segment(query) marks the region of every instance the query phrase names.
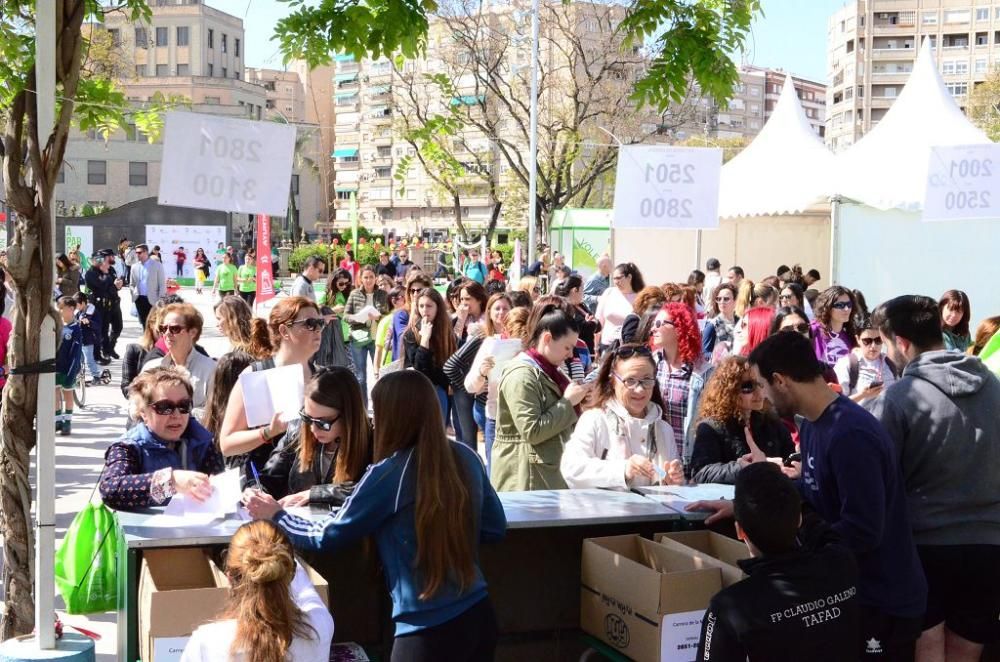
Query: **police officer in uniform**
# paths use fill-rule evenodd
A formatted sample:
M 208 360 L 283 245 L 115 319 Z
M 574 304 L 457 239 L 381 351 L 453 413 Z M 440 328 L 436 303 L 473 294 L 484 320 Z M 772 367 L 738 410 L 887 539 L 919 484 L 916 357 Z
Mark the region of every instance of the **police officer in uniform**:
M 101 323 L 98 333 L 98 342 L 95 346 L 95 360 L 102 365 L 110 365 L 112 353 L 108 350 L 113 348 L 110 338 L 114 309 L 118 309 L 118 319 L 120 320 L 120 308 L 118 302 L 118 288 L 121 281 L 117 281 L 105 251 L 93 255 L 91 267 L 85 274 L 85 282 L 91 295 L 93 304 L 100 313 Z M 121 326 L 119 321 L 119 334 Z

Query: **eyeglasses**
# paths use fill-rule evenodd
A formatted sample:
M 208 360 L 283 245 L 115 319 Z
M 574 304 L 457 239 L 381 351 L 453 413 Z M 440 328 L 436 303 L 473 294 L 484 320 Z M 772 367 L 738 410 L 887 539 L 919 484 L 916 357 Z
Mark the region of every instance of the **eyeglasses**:
M 781 327 L 780 331 L 782 332 L 791 331 L 796 332 L 804 336 L 808 336 L 810 331 L 810 326 L 806 323 L 801 323 L 797 324 Z
M 662 328 L 660 327 L 667 326 L 676 327 L 676 324 L 671 320 L 663 320 L 657 319 L 652 323 L 652 328 L 657 329 Z
M 726 303 L 734 301 L 735 300 L 731 297 L 717 297 L 716 300 L 717 303 Z
M 187 399 L 176 402 L 165 400 L 161 400 L 151 404 L 150 408 L 158 415 L 164 416 L 171 415 L 175 412 L 185 415 L 190 413 L 193 407 L 193 403 L 191 399 Z
M 850 310 L 853 308 L 853 304 L 848 301 L 843 302 L 838 302 L 834 303 L 831 307 L 838 310 Z
M 752 394 L 759 388 L 763 388 L 758 382 L 751 380 L 748 381 L 745 381 L 740 384 L 740 392 L 747 395 Z
M 655 378 L 639 379 L 631 377 L 623 378 L 616 373 L 612 373 L 616 380 L 617 380 L 628 389 L 636 389 L 637 387 L 645 391 L 651 390 L 655 385 L 656 381 Z
M 168 333 L 172 335 L 177 335 L 188 329 L 187 327 L 182 325 L 160 325 L 158 328 L 159 334 L 164 335 Z
M 783 294 L 779 295 L 779 301 L 784 301 L 791 300 L 797 298 L 793 295 L 789 294 Z
M 342 415 L 338 415 L 331 419 L 324 419 L 314 418 L 306 414 L 303 408 L 299 413 L 299 417 L 304 424 L 314 426 L 319 429 L 326 432 L 330 431 Z
M 288 323 L 289 326 L 301 325 L 309 331 L 314 332 L 322 330 L 326 323 L 324 319 L 320 318 L 309 318 L 302 320 L 298 320 Z
M 881 337 L 870 337 L 868 338 L 862 338 L 860 339 L 863 346 L 867 347 L 872 345 L 881 346 L 883 342 Z
M 618 281 L 626 277 L 625 275 L 621 274 L 617 275 L 612 275 L 612 280 L 617 282 Z

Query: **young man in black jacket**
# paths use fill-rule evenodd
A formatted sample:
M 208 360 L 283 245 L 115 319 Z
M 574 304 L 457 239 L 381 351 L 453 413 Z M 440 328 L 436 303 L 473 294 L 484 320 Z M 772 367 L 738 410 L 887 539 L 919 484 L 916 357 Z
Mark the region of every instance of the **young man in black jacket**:
M 734 506 L 737 536 L 747 544 L 753 558 L 738 563 L 749 577 L 718 593 L 712 600 L 704 618 L 697 660 L 716 662 L 799 662 L 846 662 L 860 658 L 857 644 L 860 608 L 857 597 L 858 569 L 851 552 L 839 544 L 829 528 L 820 522 L 811 530 L 810 540 L 798 541 L 801 520 L 801 499 L 794 484 L 771 462 L 748 465 L 736 476 Z

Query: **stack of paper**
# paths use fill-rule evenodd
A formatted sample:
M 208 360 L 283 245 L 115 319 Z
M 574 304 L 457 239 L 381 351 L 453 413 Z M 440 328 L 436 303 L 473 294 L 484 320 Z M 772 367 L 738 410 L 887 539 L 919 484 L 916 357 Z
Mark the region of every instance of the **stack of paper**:
M 235 468 L 209 478 L 213 493 L 206 501 L 201 502 L 182 494 L 174 495 L 162 513 L 151 517 L 142 524 L 146 526 L 177 527 L 204 525 L 218 519 L 225 519 L 228 515 L 236 513 L 242 496 L 240 485 L 240 469 Z
M 273 416 L 276 412 L 281 414 L 281 420 L 288 422 L 297 418 L 304 399 L 304 380 L 302 367 L 297 364 L 258 371 L 244 373 L 238 378 L 243 394 L 244 405 L 248 427 L 253 428 L 269 424 Z

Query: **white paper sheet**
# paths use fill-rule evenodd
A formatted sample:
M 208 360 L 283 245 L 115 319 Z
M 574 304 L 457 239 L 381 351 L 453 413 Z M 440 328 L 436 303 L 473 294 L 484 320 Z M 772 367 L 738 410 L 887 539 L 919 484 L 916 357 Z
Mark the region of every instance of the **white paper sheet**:
M 379 318 L 380 314 L 374 306 L 370 305 L 367 305 L 354 314 L 346 316 L 348 320 L 357 323 L 368 323 L 375 319 Z
M 662 620 L 661 633 L 661 661 L 668 662 L 694 662 L 697 656 L 697 650 L 700 639 L 704 610 L 698 610 L 664 615 Z
M 491 381 L 498 381 L 504 366 L 522 351 L 523 345 L 521 339 L 502 339 L 495 336 L 486 338 L 483 342 L 483 346 L 480 351 L 484 352 L 484 355 L 493 357 L 495 361 L 494 368 L 489 372 L 488 379 Z
M 275 412 L 281 412 L 281 420 L 288 422 L 294 419 L 302 406 L 304 395 L 304 381 L 302 368 L 298 365 L 289 365 L 261 371 L 249 372 L 241 374 L 239 380 L 242 390 L 248 426 L 252 428 L 269 424 Z
M 203 519 L 208 518 L 206 523 L 218 519 L 224 518 L 229 514 L 235 513 L 241 499 L 240 478 L 240 469 L 234 468 L 220 474 L 211 476 L 212 494 L 207 500 L 201 502 L 182 494 L 175 495 L 164 509 L 164 515 L 184 518 L 185 522 L 190 523 L 192 518 Z

